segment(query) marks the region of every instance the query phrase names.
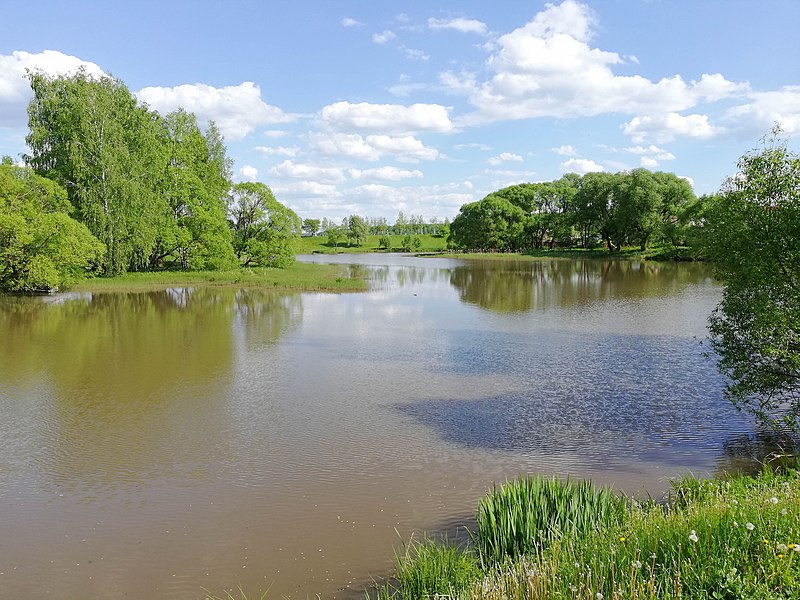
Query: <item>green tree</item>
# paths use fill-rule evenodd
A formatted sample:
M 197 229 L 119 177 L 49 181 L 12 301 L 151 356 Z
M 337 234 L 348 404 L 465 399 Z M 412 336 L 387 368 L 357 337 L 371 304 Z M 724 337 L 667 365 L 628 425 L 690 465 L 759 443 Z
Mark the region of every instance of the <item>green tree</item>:
M 302 222 L 302 229 L 307 235 L 311 236 L 315 236 L 319 230 L 320 226 L 320 219 L 304 219 Z
M 800 424 L 800 158 L 774 137 L 761 148 L 744 155 L 738 163 L 739 172 L 728 180 L 719 195 L 713 198 L 705 211 L 703 234 L 705 245 L 704 252 L 713 262 L 716 273 L 725 283 L 722 299 L 709 321 L 712 346 L 718 357 L 718 368 L 730 378 L 725 394 L 737 406 L 767 421 L 797 429 Z
M 346 230 L 346 235 L 351 244 L 356 246 L 360 246 L 366 241 L 369 231 L 369 227 L 367 221 L 363 218 L 357 215 L 351 215 L 345 219 L 343 226 Z
M 385 250 L 391 250 L 391 241 L 389 236 L 387 235 L 382 235 L 379 240 L 379 245 L 378 247 Z
M 32 153 L 25 160 L 39 173 L 66 187 L 69 199 L 77 210 L 77 216 L 107 248 L 103 269 L 108 274 L 145 267 L 157 241 L 159 225 L 163 223 L 168 209 L 166 202 L 156 191 L 161 162 L 158 138 L 157 116 L 139 103 L 121 81 L 109 76 L 94 78 L 82 71 L 68 77 L 51 77 L 39 72 L 28 74 L 34 94 L 28 108 L 30 132 L 26 139 Z
M 294 251 L 293 242 L 300 234 L 301 222 L 296 213 L 278 202 L 274 197 L 269 187 L 259 182 L 247 182 L 234 185 L 229 207 L 229 214 L 234 236 L 234 248 L 237 256 L 244 266 L 255 265 L 274 267 L 284 267 L 294 262 Z
M 30 169 L 1 164 L 0 169 L 0 289 L 11 291 L 27 291 L 48 290 L 72 284 L 101 263 L 105 248 L 84 225 L 71 218 L 68 213 L 72 210 L 65 190 L 55 182 L 36 175 Z
M 448 242 L 463 250 L 492 251 L 517 251 L 521 248 L 523 230 L 526 214 L 524 210 L 499 195 L 491 194 L 482 200 L 462 206 L 459 213 L 452 222 Z
M 328 239 L 328 245 L 331 245 L 335 248 L 337 248 L 339 244 L 345 237 L 345 232 L 343 227 L 334 225 L 329 225 L 326 230 L 326 235 Z
M 158 240 L 150 258 L 150 265 L 156 267 L 165 259 L 172 258 L 184 269 L 214 269 L 231 268 L 237 264 L 232 243 L 232 235 L 227 219 L 227 199 L 231 184 L 230 164 L 221 136 L 212 122 L 205 134 L 198 127 L 195 115 L 181 109 L 168 115 L 160 121 L 162 126 L 163 176 L 161 191 L 169 206 L 169 216 L 160 226 Z

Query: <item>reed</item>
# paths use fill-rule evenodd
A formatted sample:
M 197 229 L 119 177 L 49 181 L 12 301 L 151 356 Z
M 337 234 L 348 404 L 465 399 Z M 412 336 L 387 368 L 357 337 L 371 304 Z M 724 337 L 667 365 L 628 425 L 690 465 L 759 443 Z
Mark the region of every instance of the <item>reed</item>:
M 588 481 L 573 481 L 538 477 L 523 477 L 507 483 L 499 488 L 495 487 L 480 501 L 477 514 L 476 546 L 483 567 L 502 562 L 508 558 L 537 553 L 547 544 L 564 536 L 580 536 L 595 530 L 599 527 L 611 525 L 624 519 L 626 512 L 626 500 L 606 488 L 597 488 Z

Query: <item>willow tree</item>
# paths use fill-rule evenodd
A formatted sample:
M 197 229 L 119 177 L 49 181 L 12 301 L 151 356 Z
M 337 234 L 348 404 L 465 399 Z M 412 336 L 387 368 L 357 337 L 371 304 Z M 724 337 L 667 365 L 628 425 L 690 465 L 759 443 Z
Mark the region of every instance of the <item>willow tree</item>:
M 62 187 L 53 181 L 38 176 L 29 169 L 2 163 L 0 167 L 0 289 L 25 292 L 49 290 L 74 283 L 99 264 L 104 254 L 103 246 L 84 225 L 70 217 L 72 208 Z
M 744 155 L 739 162 L 739 173 L 728 180 L 720 194 L 711 199 L 704 216 L 705 253 L 712 260 L 717 274 L 725 283 L 722 300 L 709 321 L 713 347 L 719 358 L 718 367 L 730 377 L 726 392 L 735 405 L 766 421 L 796 429 L 800 428 L 800 157 L 788 150 L 785 144 L 773 139 L 761 149 Z
M 236 254 L 244 266 L 255 265 L 271 267 L 284 267 L 294 262 L 294 240 L 300 236 L 301 221 L 296 213 L 276 200 L 269 187 L 261 182 L 247 182 L 234 185 L 229 205 L 228 213 L 234 237 L 233 243 Z
M 102 269 L 109 274 L 145 267 L 158 239 L 158 229 L 167 214 L 167 204 L 157 192 L 158 170 L 161 163 L 158 136 L 158 115 L 140 104 L 121 81 L 110 76 L 92 77 L 82 70 L 71 76 L 52 77 L 40 72 L 28 73 L 34 96 L 28 107 L 30 133 L 26 138 L 31 153 L 25 159 L 39 175 L 52 179 L 66 188 L 69 199 L 76 209 L 78 218 L 108 248 Z

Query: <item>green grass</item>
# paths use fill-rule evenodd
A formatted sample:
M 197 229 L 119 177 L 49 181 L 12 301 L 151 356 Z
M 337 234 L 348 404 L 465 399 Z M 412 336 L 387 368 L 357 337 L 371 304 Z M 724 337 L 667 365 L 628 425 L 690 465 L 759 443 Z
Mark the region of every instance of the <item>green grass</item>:
M 341 243 L 336 247 L 328 244 L 328 238 L 324 236 L 302 237 L 295 244 L 295 251 L 300 254 L 322 253 L 326 254 L 345 253 L 360 253 L 383 252 L 387 251 L 378 247 L 381 236 L 370 235 L 361 246 L 350 246 L 345 242 Z M 414 236 L 420 238 L 421 246 L 417 249 L 413 249 L 412 253 L 427 252 L 440 252 L 446 250 L 446 239 L 442 237 L 426 234 Z M 390 235 L 391 251 L 396 252 L 401 252 L 404 235 Z
M 480 501 L 477 514 L 477 527 L 476 544 L 483 566 L 539 551 L 552 541 L 565 536 L 581 537 L 602 526 L 608 526 L 622 520 L 626 512 L 625 500 L 608 489 L 595 487 L 588 481 L 563 481 L 556 478 L 520 477 L 519 479 L 494 488 Z
M 627 501 L 620 515 L 610 500 L 612 518 L 583 516 L 584 526 L 573 527 L 565 516 L 538 518 L 546 529 L 551 518 L 569 525 L 552 527 L 545 543 L 529 544 L 526 551 L 511 558 L 505 552 L 481 563 L 468 549 L 459 552 L 481 568 L 473 573 L 471 583 L 436 580 L 437 590 L 448 590 L 451 598 L 492 600 L 509 599 L 562 600 L 708 599 L 800 599 L 800 471 L 789 469 L 779 473 L 768 470 L 755 477 L 741 476 L 730 479 L 705 481 L 688 478 L 676 483 L 669 503 Z M 402 585 L 380 587 L 378 598 L 414 598 L 433 597 L 430 593 L 419 595 L 420 587 L 410 588 L 407 595 Z M 514 503 L 529 502 L 527 488 L 543 490 L 545 483 L 532 484 L 514 482 L 504 494 Z M 429 550 L 411 555 L 409 560 L 436 564 L 429 556 L 444 555 L 445 549 Z M 431 571 L 432 564 L 402 566 L 406 572 Z M 591 509 L 595 500 L 579 500 L 577 513 Z M 510 504 L 505 510 L 517 514 L 526 510 Z M 568 492 L 575 497 L 594 495 L 587 490 L 580 493 Z M 525 534 L 541 541 L 541 535 L 532 530 Z M 486 496 L 493 502 L 499 491 L 494 489 Z M 567 515 L 577 512 L 567 504 L 565 511 Z M 535 491 L 533 499 L 551 492 Z M 480 533 L 476 535 L 476 546 L 480 546 Z M 516 531 L 507 537 L 518 540 Z
M 229 286 L 264 288 L 279 290 L 320 291 L 340 292 L 365 290 L 368 284 L 361 273 L 352 272 L 346 265 L 322 265 L 297 262 L 284 269 L 258 268 L 227 271 L 166 271 L 135 273 L 126 273 L 115 277 L 89 279 L 74 287 L 75 291 L 137 291 L 183 285 Z
M 564 258 L 573 259 L 578 258 L 601 259 L 655 260 L 659 261 L 668 260 L 691 260 L 688 248 L 681 247 L 676 250 L 672 247 L 658 246 L 649 248 L 643 251 L 638 247 L 625 247 L 621 251 L 611 252 L 602 248 L 562 248 L 534 250 L 523 253 L 504 253 L 500 252 L 474 253 L 451 253 L 453 257 L 468 259 L 495 260 L 507 260 L 511 258 L 523 260 L 559 259 Z

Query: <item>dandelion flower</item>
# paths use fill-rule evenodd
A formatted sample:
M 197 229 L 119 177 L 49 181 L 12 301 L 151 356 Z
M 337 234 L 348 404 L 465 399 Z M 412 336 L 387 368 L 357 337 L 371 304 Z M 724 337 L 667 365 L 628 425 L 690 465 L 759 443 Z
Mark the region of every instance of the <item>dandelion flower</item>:
M 626 541 L 626 537 L 625 536 L 621 536 L 619 539 L 620 542 L 624 542 Z
M 735 521 L 733 521 L 733 525 L 734 527 L 738 527 L 738 523 Z
M 642 563 L 638 560 L 635 560 L 632 564 L 632 565 L 635 569 L 639 569 L 642 567 Z
M 767 538 L 763 538 L 762 541 L 762 543 L 766 545 L 767 544 L 769 544 L 769 540 Z
M 779 543 L 777 546 L 778 551 L 784 553 L 787 551 L 787 545 L 783 544 L 784 543 Z
M 691 532 L 689 536 L 689 540 L 696 543 L 698 541 L 698 537 L 696 534 L 695 530 L 691 530 Z
M 800 552 L 800 545 L 794 544 L 792 549 L 793 549 L 794 552 Z
M 783 508 L 780 512 L 781 515 L 784 516 L 787 514 L 787 509 Z
M 774 504 L 778 504 L 778 500 L 777 497 L 774 496 L 770 498 L 770 503 Z
M 747 522 L 745 526 L 748 530 L 749 531 L 753 531 L 755 526 L 750 522 Z
M 596 600 L 603 600 L 604 597 L 602 593 L 600 592 L 598 592 L 595 597 L 596 597 Z

